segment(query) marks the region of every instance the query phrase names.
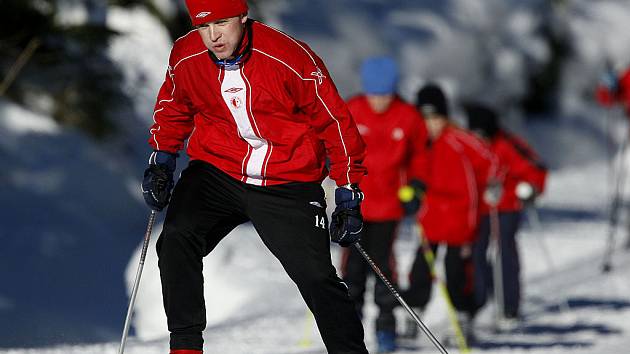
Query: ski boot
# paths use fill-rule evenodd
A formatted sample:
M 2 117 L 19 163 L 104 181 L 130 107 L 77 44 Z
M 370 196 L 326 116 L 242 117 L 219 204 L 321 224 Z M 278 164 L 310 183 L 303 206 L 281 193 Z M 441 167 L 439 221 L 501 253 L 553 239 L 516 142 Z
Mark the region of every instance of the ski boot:
M 397 347 L 396 344 L 396 333 L 392 331 L 377 331 L 376 335 L 378 343 L 378 353 L 391 353 L 395 351 Z
M 466 312 L 457 312 L 457 319 L 463 336 L 466 342 L 467 346 L 470 346 L 474 344 L 476 340 L 474 332 L 473 323 L 474 318 L 470 314 Z
M 511 333 L 516 332 L 520 328 L 521 322 L 517 315 L 508 315 L 508 316 L 498 319 L 496 325 L 496 331 L 500 333 Z

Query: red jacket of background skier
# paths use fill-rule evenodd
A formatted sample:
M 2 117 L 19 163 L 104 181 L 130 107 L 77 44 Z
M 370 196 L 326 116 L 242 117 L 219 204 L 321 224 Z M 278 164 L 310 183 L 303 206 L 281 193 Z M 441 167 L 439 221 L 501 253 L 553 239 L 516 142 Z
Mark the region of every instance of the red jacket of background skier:
M 617 103 L 621 103 L 625 109 L 628 117 L 630 117 L 630 67 L 618 77 L 615 77 L 614 73 L 608 73 L 609 76 L 606 81 L 610 83 L 607 85 L 600 82 L 596 90 L 596 99 L 602 106 L 609 107 Z
M 473 242 L 475 238 L 480 215 L 480 202 L 489 179 L 495 174 L 496 162 L 494 157 L 484 142 L 472 134 L 449 124 L 436 140 L 432 142 L 427 152 L 427 169 L 421 179 L 427 186 L 426 192 L 419 215 L 419 219 L 428 240 L 433 243 L 445 243 L 455 246 L 459 246 Z
M 158 95 L 150 141 L 154 149 L 173 152 L 183 148 L 184 141 L 189 138 L 187 150 L 191 160 L 205 160 L 233 177 L 247 183 L 265 186 L 290 182 L 308 182 L 321 181 L 328 173 L 325 167 L 325 155 L 330 158 L 330 176 L 339 185 L 359 182 L 366 171 L 361 164 L 364 157 L 364 144 L 344 101 L 339 95 L 321 59 L 306 45 L 281 32 L 256 21 L 249 20 L 246 32 L 249 57 L 236 67 L 226 68 L 214 64 L 196 29 L 176 41 L 171 53 L 167 75 Z
M 503 130 L 499 130 L 490 142 L 490 148 L 492 152 L 497 157 L 498 165 L 498 170 L 497 175 L 502 184 L 502 193 L 501 198 L 497 206 L 498 212 L 509 212 L 521 210 L 523 206 L 516 194 L 516 188 L 519 182 L 527 182 L 534 188 L 536 194 L 540 194 L 544 191 L 547 174 L 547 170 L 539 157 L 524 140 Z M 483 212 L 487 213 L 489 209 L 485 202 Z
M 361 95 L 348 100 L 348 106 L 366 145 L 367 153 L 364 164 L 370 173 L 362 180 L 361 188 L 365 195 L 361 208 L 364 220 L 373 222 L 397 220 L 403 216 L 403 210 L 398 195 L 398 189 L 407 182 L 407 175 L 409 171 L 421 169 L 427 137 L 427 132 L 422 118 L 415 107 L 402 101 L 399 97 L 395 97 L 388 109 L 383 114 L 375 113 L 371 108 L 365 96 Z

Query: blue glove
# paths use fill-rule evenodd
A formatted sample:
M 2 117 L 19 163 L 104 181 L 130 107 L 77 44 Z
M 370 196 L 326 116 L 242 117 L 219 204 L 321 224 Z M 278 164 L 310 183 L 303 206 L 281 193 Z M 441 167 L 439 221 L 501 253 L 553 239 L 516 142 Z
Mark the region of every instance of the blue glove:
M 154 151 L 149 158 L 149 167 L 145 170 L 142 185 L 142 191 L 145 201 L 150 208 L 157 211 L 160 211 L 169 204 L 172 189 L 174 185 L 173 176 L 176 166 L 176 159 L 178 155 L 162 151 Z
M 335 199 L 336 207 L 332 215 L 330 225 L 330 230 L 331 240 L 343 247 L 347 247 L 360 240 L 363 223 L 362 216 L 360 210 L 360 204 L 363 199 L 363 194 L 355 184 L 349 187 L 338 187 L 335 192 Z
M 612 93 L 616 93 L 618 91 L 619 85 L 618 79 L 616 74 L 613 70 L 609 68 L 602 74 L 599 80 L 600 84 L 605 87 L 608 91 Z

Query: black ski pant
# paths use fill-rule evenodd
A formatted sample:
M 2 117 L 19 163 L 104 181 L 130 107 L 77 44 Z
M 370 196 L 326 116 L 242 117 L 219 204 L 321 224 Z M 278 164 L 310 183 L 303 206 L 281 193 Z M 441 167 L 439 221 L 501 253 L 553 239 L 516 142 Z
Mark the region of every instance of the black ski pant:
M 263 187 L 246 184 L 234 179 L 208 163 L 193 160 L 182 174 L 176 186 L 167 212 L 163 230 L 157 244 L 164 305 L 167 317 L 171 349 L 185 349 L 202 350 L 203 344 L 202 333 L 206 325 L 206 315 L 203 287 L 202 261 L 233 228 L 247 221 L 251 221 L 265 245 L 280 262 L 290 277 L 296 284 L 308 307 L 313 313 L 324 342 L 329 353 L 342 354 L 367 353 L 363 338 L 363 328 L 345 284 L 339 279 L 331 262 L 330 248 L 324 191 L 319 183 L 291 183 L 277 186 Z
M 457 311 L 468 313 L 472 318 L 476 314 L 477 308 L 475 302 L 473 283 L 473 272 L 472 251 L 460 246 L 447 245 L 446 254 L 444 260 L 446 286 L 451 302 Z M 404 297 L 408 304 L 413 307 L 425 308 L 430 299 L 432 288 L 433 279 L 431 274 L 431 270 L 422 245 L 418 249 L 409 276 L 409 287 L 404 293 Z M 435 256 L 438 248 L 438 244 L 429 244 L 429 246 Z
M 395 277 L 395 262 L 392 248 L 398 223 L 397 221 L 388 221 L 384 222 L 364 222 L 362 237 L 360 244 L 371 257 L 386 277 L 396 284 Z M 343 278 L 349 288 L 350 297 L 354 300 L 358 313 L 362 313 L 367 277 L 374 274 L 371 267 L 354 247 L 350 247 L 344 250 L 343 267 Z M 374 300 L 379 309 L 379 314 L 376 320 L 376 331 L 386 331 L 395 332 L 396 324 L 393 310 L 397 305 L 397 301 L 380 279 L 376 279 L 374 287 Z
M 519 314 L 521 292 L 520 281 L 520 265 L 516 235 L 520 226 L 521 218 L 521 211 L 516 211 L 512 212 L 498 212 L 502 271 L 504 313 L 506 317 L 517 317 Z M 475 281 L 475 294 L 478 307 L 482 307 L 486 302 L 490 294 L 493 294 L 493 288 L 494 284 L 492 266 L 488 261 L 487 255 L 488 247 L 491 242 L 495 242 L 492 238 L 490 224 L 490 216 L 484 216 L 481 220 L 479 230 L 479 235 L 474 247 Z

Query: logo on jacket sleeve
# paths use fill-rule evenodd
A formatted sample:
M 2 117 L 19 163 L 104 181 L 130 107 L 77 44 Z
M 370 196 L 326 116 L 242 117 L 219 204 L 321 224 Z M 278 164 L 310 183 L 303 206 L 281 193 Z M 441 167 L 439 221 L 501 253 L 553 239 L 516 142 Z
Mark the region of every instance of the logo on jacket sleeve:
M 320 86 L 323 82 L 323 81 L 326 77 L 323 73 L 319 67 L 316 67 L 316 71 L 312 72 L 311 75 L 316 77 L 319 84 Z
M 201 12 L 199 13 L 194 17 L 199 18 L 203 18 L 211 14 L 211 12 Z

